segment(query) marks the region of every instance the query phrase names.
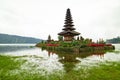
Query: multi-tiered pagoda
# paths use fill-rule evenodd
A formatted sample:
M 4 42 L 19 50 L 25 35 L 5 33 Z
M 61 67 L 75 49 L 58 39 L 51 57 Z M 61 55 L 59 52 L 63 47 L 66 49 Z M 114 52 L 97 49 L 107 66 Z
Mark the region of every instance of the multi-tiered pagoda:
M 71 41 L 75 38 L 73 37 L 76 36 L 80 34 L 79 32 L 73 31 L 76 29 L 72 26 L 74 26 L 73 23 L 73 21 L 71 15 L 70 9 L 67 9 L 65 21 L 64 25 L 65 23 L 63 30 L 62 28 L 63 31 L 57 34 L 64 37 L 64 41 Z

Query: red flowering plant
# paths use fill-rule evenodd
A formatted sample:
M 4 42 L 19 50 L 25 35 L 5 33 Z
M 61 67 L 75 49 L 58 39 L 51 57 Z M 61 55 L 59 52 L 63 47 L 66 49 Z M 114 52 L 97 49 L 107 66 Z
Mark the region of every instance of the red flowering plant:
M 51 42 L 46 44 L 46 46 L 55 46 L 53 47 L 59 46 L 59 44 L 53 41 Z
M 108 46 L 112 46 L 112 44 L 103 44 L 91 43 L 93 44 L 89 44 L 86 46 L 93 47 L 99 47 Z
M 110 44 L 106 44 L 104 40 L 103 39 L 99 39 L 101 40 L 97 41 L 97 43 L 94 43 L 94 42 L 87 45 L 87 46 L 94 47 L 100 47 L 109 46 L 113 46 Z

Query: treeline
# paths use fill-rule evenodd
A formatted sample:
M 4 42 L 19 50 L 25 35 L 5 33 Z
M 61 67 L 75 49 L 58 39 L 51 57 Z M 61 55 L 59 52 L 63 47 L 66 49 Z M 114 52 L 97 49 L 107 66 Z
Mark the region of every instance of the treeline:
M 34 38 L 30 37 L 25 37 L 13 35 L 4 34 L 0 34 L 0 43 L 37 43 L 41 41 L 41 39 Z
M 120 37 L 116 37 L 118 38 L 109 39 L 105 42 L 109 43 L 120 43 Z

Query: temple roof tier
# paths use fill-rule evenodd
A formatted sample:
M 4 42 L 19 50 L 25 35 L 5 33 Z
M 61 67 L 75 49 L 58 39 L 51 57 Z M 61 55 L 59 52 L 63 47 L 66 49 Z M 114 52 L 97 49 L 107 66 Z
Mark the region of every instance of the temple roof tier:
M 80 34 L 79 32 L 73 31 L 64 31 L 58 34 L 59 35 L 63 36 L 66 35 L 71 35 L 76 36 Z
M 75 30 L 75 28 L 71 27 L 66 27 L 68 28 L 64 28 L 61 30 Z

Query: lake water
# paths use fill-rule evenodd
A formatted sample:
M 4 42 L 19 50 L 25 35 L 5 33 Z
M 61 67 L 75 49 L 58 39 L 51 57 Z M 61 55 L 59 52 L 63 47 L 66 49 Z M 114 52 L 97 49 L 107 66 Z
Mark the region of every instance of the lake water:
M 82 66 L 86 67 L 85 66 L 89 67 L 87 66 L 95 66 L 99 63 L 105 63 L 106 61 L 109 62 L 109 61 L 112 62 L 119 62 L 120 60 L 120 44 L 114 44 L 116 49 L 114 50 L 116 51 L 110 52 L 105 52 L 105 53 L 101 51 L 102 52 L 89 53 L 91 52 L 85 53 L 60 53 L 62 52 L 55 53 L 40 49 L 41 48 L 34 47 L 35 44 L 0 44 L 0 55 L 18 56 L 21 56 L 16 59 L 17 60 L 26 60 L 26 62 L 22 65 L 20 66 L 21 68 L 20 72 L 22 70 L 30 71 L 34 73 L 34 72 L 38 72 L 43 74 L 50 73 L 54 71 L 64 71 L 68 72 L 73 69 L 77 70 L 78 69 L 82 67 Z M 68 66 L 65 64 L 68 63 L 68 65 L 71 65 L 71 67 L 67 68 Z M 15 71 L 16 73 L 19 71 Z M 34 69 L 33 67 L 34 65 Z M 41 71 L 42 70 L 44 71 Z
M 30 49 L 30 47 L 36 45 L 34 44 L 0 44 L 0 53 L 12 52 L 24 50 Z

